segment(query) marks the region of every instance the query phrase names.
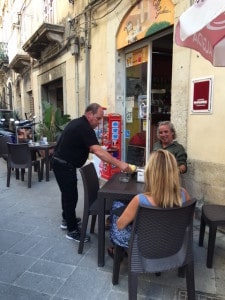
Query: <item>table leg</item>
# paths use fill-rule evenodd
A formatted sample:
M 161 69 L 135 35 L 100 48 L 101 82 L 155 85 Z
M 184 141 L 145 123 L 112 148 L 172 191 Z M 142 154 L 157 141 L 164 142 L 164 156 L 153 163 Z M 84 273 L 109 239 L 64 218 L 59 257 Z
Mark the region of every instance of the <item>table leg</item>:
M 98 222 L 98 265 L 99 267 L 103 267 L 105 263 L 105 199 L 99 199 L 99 203 Z
M 45 160 L 46 174 L 46 181 L 49 181 L 49 149 L 45 149 Z

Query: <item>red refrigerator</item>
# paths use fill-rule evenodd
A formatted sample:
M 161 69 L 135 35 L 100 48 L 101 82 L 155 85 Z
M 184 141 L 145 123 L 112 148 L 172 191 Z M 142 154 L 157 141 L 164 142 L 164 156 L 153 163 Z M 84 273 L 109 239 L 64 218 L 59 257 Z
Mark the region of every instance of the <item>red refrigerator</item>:
M 122 124 L 121 115 L 117 114 L 108 114 L 103 117 L 103 119 L 101 125 L 99 125 L 99 128 L 100 144 L 105 147 L 106 150 L 113 156 L 120 160 L 121 158 L 121 138 Z M 113 174 L 120 172 L 120 169 L 116 167 L 105 162 L 101 161 L 100 164 L 100 176 L 103 178 L 108 180 Z

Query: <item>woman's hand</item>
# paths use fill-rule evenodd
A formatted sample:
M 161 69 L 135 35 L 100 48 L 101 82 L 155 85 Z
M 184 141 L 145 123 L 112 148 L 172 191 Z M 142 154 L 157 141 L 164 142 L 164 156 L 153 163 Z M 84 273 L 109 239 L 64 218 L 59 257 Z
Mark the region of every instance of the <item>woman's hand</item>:
M 184 165 L 180 165 L 179 168 L 180 173 L 182 174 L 186 172 L 186 166 Z

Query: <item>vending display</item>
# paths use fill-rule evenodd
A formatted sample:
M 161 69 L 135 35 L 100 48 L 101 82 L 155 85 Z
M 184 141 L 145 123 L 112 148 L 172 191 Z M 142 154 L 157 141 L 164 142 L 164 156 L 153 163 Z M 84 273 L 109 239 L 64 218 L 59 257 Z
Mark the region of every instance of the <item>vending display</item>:
M 104 116 L 102 122 L 99 126 L 98 131 L 98 135 L 100 144 L 113 156 L 118 159 L 121 159 L 121 115 L 117 114 L 109 114 Z M 113 174 L 120 172 L 120 169 L 117 167 L 102 161 L 100 163 L 100 173 L 101 177 L 108 180 Z

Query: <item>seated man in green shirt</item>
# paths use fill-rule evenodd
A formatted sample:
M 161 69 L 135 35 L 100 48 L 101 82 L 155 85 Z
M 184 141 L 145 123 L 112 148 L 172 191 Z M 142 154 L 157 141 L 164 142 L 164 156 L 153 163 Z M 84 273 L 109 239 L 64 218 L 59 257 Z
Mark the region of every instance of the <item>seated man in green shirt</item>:
M 173 124 L 169 121 L 162 121 L 164 122 L 159 122 L 157 130 L 157 137 L 159 141 L 154 144 L 153 147 L 153 151 L 160 149 L 168 150 L 170 152 L 174 155 L 177 161 L 178 167 L 180 171 L 181 175 L 187 171 L 187 154 L 183 146 L 176 141 L 175 142 L 176 136 L 176 132 Z

